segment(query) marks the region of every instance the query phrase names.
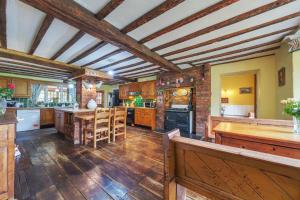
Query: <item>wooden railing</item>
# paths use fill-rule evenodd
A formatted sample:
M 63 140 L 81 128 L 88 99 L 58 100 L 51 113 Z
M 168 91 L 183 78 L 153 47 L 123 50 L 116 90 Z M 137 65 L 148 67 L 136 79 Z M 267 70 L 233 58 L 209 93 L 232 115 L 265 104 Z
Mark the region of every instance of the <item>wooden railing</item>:
M 237 148 L 201 141 L 181 137 L 178 129 L 170 132 L 164 136 L 164 160 L 165 164 L 164 173 L 165 178 L 164 189 L 164 200 L 180 200 L 185 199 L 185 187 L 210 199 L 223 200 L 300 200 L 300 160 L 294 159 L 263 153 Z
M 208 116 L 207 124 L 206 125 L 205 138 L 208 139 L 213 139 L 215 138 L 215 134 L 213 130 L 219 123 L 224 122 L 230 122 L 247 124 L 264 125 L 276 126 L 285 127 L 293 127 L 293 122 L 290 120 L 286 120 L 266 119 L 256 119 L 244 118 L 228 117 L 212 116 Z

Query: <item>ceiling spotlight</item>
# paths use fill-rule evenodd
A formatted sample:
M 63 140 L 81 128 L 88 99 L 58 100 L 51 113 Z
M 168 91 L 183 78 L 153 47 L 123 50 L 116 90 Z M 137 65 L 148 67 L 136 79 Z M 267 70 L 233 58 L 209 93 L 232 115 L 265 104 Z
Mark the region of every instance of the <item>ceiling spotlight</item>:
M 114 75 L 114 72 L 110 70 L 109 72 L 108 70 L 108 74 L 112 76 Z

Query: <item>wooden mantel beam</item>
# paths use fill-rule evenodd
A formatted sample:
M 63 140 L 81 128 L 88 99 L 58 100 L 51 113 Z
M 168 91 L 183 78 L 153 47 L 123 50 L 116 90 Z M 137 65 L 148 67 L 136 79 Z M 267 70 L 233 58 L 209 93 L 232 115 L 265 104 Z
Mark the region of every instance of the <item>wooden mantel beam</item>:
M 168 69 L 176 71 L 181 71 L 181 69 L 158 54 L 152 51 L 144 45 L 140 44 L 135 40 L 129 36 L 122 33 L 115 27 L 110 24 L 104 20 L 100 21 L 90 12 L 79 5 L 73 1 L 65 0 L 21 0 L 22 2 L 26 3 L 71 25 L 97 38 L 105 41 L 110 43 L 139 57 L 142 59 Z

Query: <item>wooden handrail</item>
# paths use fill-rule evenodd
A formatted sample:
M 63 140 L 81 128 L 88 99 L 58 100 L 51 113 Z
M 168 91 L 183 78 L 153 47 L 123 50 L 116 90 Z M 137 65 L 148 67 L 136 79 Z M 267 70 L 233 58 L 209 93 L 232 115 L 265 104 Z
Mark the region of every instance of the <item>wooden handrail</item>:
M 164 136 L 164 156 L 165 166 L 164 170 L 165 180 L 165 188 L 164 199 L 168 200 L 185 199 L 185 195 L 184 188 L 187 188 L 209 198 L 216 199 L 263 200 L 295 199 L 300 199 L 300 160 L 232 147 L 180 137 L 179 129 L 175 129 Z

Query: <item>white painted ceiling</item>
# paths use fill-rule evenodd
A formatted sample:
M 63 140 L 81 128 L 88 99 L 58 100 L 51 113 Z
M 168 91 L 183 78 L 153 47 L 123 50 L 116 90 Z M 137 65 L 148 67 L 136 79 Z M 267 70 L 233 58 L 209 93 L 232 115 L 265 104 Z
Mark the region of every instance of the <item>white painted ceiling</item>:
M 17 0 L 7 0 L 7 48 L 21 52 L 28 53 L 35 37 L 46 15 L 46 14 Z M 151 49 L 231 18 L 254 9 L 275 1 L 275 0 L 241 0 L 224 8 L 212 13 L 151 40 L 144 44 Z M 256 26 L 290 14 L 300 12 L 300 0 L 295 1 L 280 7 L 250 18 L 216 30 L 209 32 L 194 38 L 157 51 L 160 55 L 184 48 L 248 28 Z M 138 41 L 149 35 L 208 7 L 220 2 L 220 0 L 207 0 L 203 1 L 195 0 L 187 0 L 135 29 L 127 34 Z M 164 2 L 163 0 L 126 0 L 103 19 L 119 29 L 120 30 L 152 9 Z M 33 55 L 45 58 L 50 58 L 74 36 L 79 30 L 55 18 Z M 294 26 L 300 25 L 300 17 L 282 21 L 282 22 L 211 44 L 186 51 L 165 57 L 167 59 L 172 59 L 220 47 L 258 36 Z M 182 69 L 192 67 L 189 62 L 196 59 L 202 59 L 208 57 L 273 41 L 283 38 L 287 34 L 292 32 L 288 31 L 224 49 L 223 49 L 174 61 L 175 64 L 184 62 L 184 64 L 177 65 Z M 146 67 L 152 63 L 145 63 L 120 70 L 117 69 L 122 67 L 143 61 L 141 58 L 136 58 L 108 67 L 104 68 L 104 71 L 116 70 L 119 75 L 126 77 L 132 77 L 143 76 L 161 71 L 158 66 L 154 66 Z M 68 62 L 87 50 L 101 41 L 91 35 L 86 34 L 56 59 L 57 61 Z M 250 50 L 206 60 L 205 61 L 214 64 L 229 62 L 241 59 L 247 59 L 276 53 L 276 50 L 254 54 L 224 61 L 212 62 L 215 60 L 236 56 L 261 50 L 280 45 L 280 43 L 274 44 Z M 80 66 L 84 65 L 118 49 L 115 45 L 107 44 L 91 54 L 77 61 L 73 64 Z M 108 0 L 73 0 L 96 15 L 110 1 Z M 101 68 L 118 61 L 132 56 L 131 53 L 125 51 L 93 64 L 89 68 Z

